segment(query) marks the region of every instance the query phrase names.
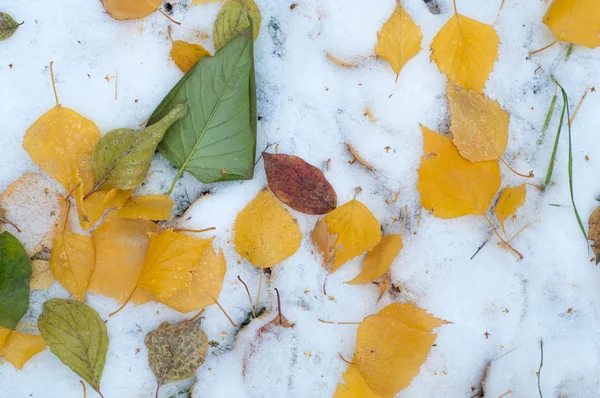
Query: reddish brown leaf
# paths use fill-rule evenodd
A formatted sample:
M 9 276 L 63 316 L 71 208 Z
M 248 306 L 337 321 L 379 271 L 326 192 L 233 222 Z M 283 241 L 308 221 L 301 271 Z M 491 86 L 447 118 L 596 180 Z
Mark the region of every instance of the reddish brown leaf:
M 333 188 L 319 169 L 309 164 L 300 158 L 295 156 L 280 154 L 272 154 L 264 153 L 264 164 L 269 187 L 276 197 L 285 204 L 300 212 L 308 214 L 325 214 L 335 209 L 337 205 L 337 196 Z

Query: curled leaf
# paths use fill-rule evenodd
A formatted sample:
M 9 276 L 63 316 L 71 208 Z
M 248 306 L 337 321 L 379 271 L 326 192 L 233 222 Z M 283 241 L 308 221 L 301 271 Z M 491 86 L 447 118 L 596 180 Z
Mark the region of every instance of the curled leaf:
M 117 20 L 129 20 L 142 18 L 156 11 L 161 6 L 161 0 L 101 0 L 104 7 L 110 16 Z
M 17 23 L 10 15 L 2 12 L 0 12 L 0 41 L 6 40 L 12 36 L 16 31 L 21 24 Z
M 142 196 L 132 196 L 119 211 L 119 216 L 123 218 L 137 218 L 149 220 L 168 220 L 172 209 L 174 205 L 173 201 L 170 197 L 162 195 L 146 195 Z
M 505 188 L 502 193 L 495 206 L 494 211 L 503 231 L 506 233 L 504 224 L 507 218 L 516 213 L 517 209 L 521 207 L 525 203 L 526 195 L 526 187 L 524 183 L 518 186 L 510 188 Z
M 22 369 L 25 363 L 31 359 L 35 355 L 43 350 L 46 346 L 44 339 L 38 335 L 26 334 L 9 330 L 9 334 L 5 338 L 4 344 L 2 344 L 2 335 L 9 329 L 0 330 L 0 357 L 12 364 L 16 369 Z
M 29 301 L 30 293 L 29 280 L 32 273 L 31 262 L 24 248 L 17 238 L 7 232 L 0 233 L 0 326 L 9 329 L 14 329 L 29 307 Z
M 260 11 L 254 0 L 228 0 L 220 9 L 215 21 L 213 29 L 214 46 L 217 51 L 223 47 L 246 28 L 250 26 L 249 16 L 252 21 L 253 31 L 253 38 L 255 41 L 258 36 L 260 29 L 261 16 Z
M 373 282 L 387 272 L 400 251 L 403 247 L 402 235 L 396 234 L 392 234 L 383 236 L 379 243 L 368 253 L 363 261 L 363 266 L 359 275 L 347 283 L 350 284 L 365 284 Z

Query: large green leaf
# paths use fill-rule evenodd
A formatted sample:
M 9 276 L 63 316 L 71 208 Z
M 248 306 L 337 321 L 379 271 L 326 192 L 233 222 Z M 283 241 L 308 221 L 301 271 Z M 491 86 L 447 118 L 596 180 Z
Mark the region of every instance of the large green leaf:
M 14 329 L 27 310 L 29 305 L 30 289 L 29 282 L 32 272 L 31 262 L 24 248 L 17 238 L 7 232 L 3 232 L 0 236 L 0 326 L 10 329 Z
M 249 179 L 253 177 L 256 146 L 256 93 L 254 75 L 254 65 L 252 31 L 248 28 L 230 42 L 212 57 L 203 57 L 178 83 L 164 99 L 154 112 L 149 121 L 150 125 L 161 119 L 177 104 L 188 103 L 189 109 L 185 117 L 172 125 L 159 145 L 159 152 L 180 169 L 169 191 L 172 192 L 175 182 L 185 170 L 204 183 L 233 180 Z
M 0 41 L 7 39 L 12 36 L 21 24 L 17 23 L 10 15 L 2 12 L 0 12 Z
M 51 299 L 44 304 L 43 311 L 38 320 L 38 326 L 42 336 L 51 350 L 61 361 L 92 386 L 96 391 L 100 393 L 100 383 L 109 342 L 105 323 L 94 309 L 85 304 L 75 300 L 61 299 Z
M 253 26 L 253 36 L 255 41 L 258 36 L 260 28 L 261 18 L 260 9 L 253 0 L 228 0 L 220 9 L 213 26 L 213 36 L 215 49 L 219 50 L 246 28 L 250 26 L 249 15 L 252 20 Z

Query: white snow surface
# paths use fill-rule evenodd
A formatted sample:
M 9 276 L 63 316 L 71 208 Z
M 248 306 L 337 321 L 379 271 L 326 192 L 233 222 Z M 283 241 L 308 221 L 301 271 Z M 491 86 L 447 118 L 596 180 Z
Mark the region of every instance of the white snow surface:
M 305 236 L 298 252 L 275 268 L 259 302 L 271 312 L 237 334 L 215 305 L 206 310 L 203 325 L 209 339 L 219 342 L 198 372 L 194 397 L 331 397 L 347 366 L 337 355 L 353 358 L 357 326 L 324 324 L 317 320 L 358 321 L 395 301 L 413 303 L 452 323 L 439 328 L 437 340 L 421 370 L 399 397 L 471 397 L 480 387 L 486 365 L 491 360 L 486 397 L 497 397 L 510 390 L 508 397 L 539 397 L 537 372 L 540 362 L 540 340 L 544 341 L 544 362 L 539 383 L 544 397 L 600 397 L 600 275 L 572 212 L 567 171 L 568 147 L 566 129 L 561 138 L 552 182 L 544 194 L 528 186 L 527 201 L 507 228 L 510 235 L 529 225 L 512 243 L 525 255 L 521 261 L 501 246 L 483 218 L 471 216 L 450 220 L 438 219 L 424 212 L 418 226 L 419 195 L 415 185 L 422 151 L 420 124 L 447 134 L 449 119 L 445 90 L 446 78 L 430 60 L 430 42 L 453 13 L 451 0 L 440 0 L 441 15 L 433 15 L 421 0 L 403 0 L 403 4 L 423 32 L 422 51 L 405 66 L 397 80 L 386 61 L 371 59 L 354 69 L 345 69 L 327 60 L 326 51 L 341 59 L 372 55 L 378 30 L 394 10 L 395 0 L 299 0 L 292 11 L 291 0 L 257 0 L 262 13 L 261 33 L 255 45 L 258 107 L 258 152 L 268 144 L 279 144 L 278 152 L 296 155 L 324 170 L 338 195 L 340 205 L 352 199 L 358 186 L 363 191 L 357 196 L 381 222 L 384 233 L 400 233 L 402 223 L 391 221 L 408 205 L 404 248 L 391 268 L 392 281 L 400 290 L 379 300 L 375 285 L 346 285 L 360 271 L 360 256 L 327 278 L 327 296 L 321 292 L 326 274 L 308 236 L 318 218 L 291 211 Z M 0 10 L 25 23 L 12 38 L 0 43 L 0 191 L 25 172 L 40 172 L 21 145 L 26 129 L 54 105 L 48 65 L 53 60 L 60 102 L 95 122 L 103 133 L 118 127 L 138 127 L 182 75 L 169 56 L 168 26 L 172 25 L 174 38 L 199 43 L 212 52 L 212 24 L 220 6 L 217 2 L 187 9 L 187 1 L 174 2 L 173 17 L 183 23 L 176 27 L 158 13 L 137 21 L 118 22 L 106 15 L 99 0 L 0 0 Z M 500 37 L 499 56 L 484 91 L 511 114 L 509 146 L 504 157 L 519 171 L 535 170 L 534 184 L 543 182 L 558 122 L 561 99 L 542 145 L 536 143 L 555 88 L 549 77 L 553 73 L 569 93 L 572 112 L 584 91 L 594 86 L 600 89 L 600 51 L 577 46 L 567 63 L 564 42 L 529 58 L 527 53 L 555 39 L 541 20 L 549 4 L 539 0 L 506 0 L 499 14 L 501 0 L 458 0 L 459 12 L 495 27 Z M 173 195 L 185 207 L 205 190 L 211 192 L 191 207 L 185 226 L 195 228 L 216 227 L 214 246 L 224 250 L 228 267 L 219 301 L 239 324 L 250 308 L 244 288 L 236 279 L 240 274 L 256 297 L 260 272 L 237 254 L 232 239 L 235 216 L 266 184 L 263 162 L 259 160 L 253 180 L 204 186 L 186 174 Z M 101 387 L 106 398 L 154 397 L 156 381 L 148 365 L 144 336 L 164 321 L 175 322 L 189 317 L 158 304 L 130 305 L 107 322 L 110 344 Z M 19 371 L 7 363 L 0 364 L 0 398 L 81 398 L 80 379 L 46 348 Z M 584 223 L 598 203 L 600 163 L 598 125 L 599 93 L 588 93 L 573 125 L 574 193 Z M 276 314 L 275 286 L 281 293 L 283 314 L 297 326 L 255 342 L 257 350 L 243 365 L 257 329 Z M 139 192 L 165 192 L 176 172 L 159 154 L 152 165 L 150 180 Z M 69 296 L 57 282 L 48 291 L 34 292 L 26 323 L 35 322 L 45 299 Z M 118 307 L 114 300 L 88 293 L 87 302 L 105 318 Z M 345 143 L 352 143 L 375 167 L 374 173 L 354 163 Z M 168 397 L 192 384 L 188 381 L 163 386 L 160 397 Z M 502 166 L 504 187 L 524 182 Z M 368 104 L 377 122 L 372 123 L 363 115 Z M 118 73 L 118 97 L 115 101 L 115 80 L 104 80 Z M 394 204 L 385 204 L 398 190 L 402 193 Z M 487 239 L 487 243 L 471 261 L 472 254 Z

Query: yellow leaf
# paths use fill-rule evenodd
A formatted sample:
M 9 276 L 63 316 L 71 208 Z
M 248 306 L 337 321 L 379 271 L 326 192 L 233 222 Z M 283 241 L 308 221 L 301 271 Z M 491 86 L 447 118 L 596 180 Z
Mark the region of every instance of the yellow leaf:
M 13 330 L 5 328 L 1 326 L 0 327 L 0 352 L 9 336 L 12 331 Z
M 171 230 L 167 230 L 161 233 L 152 236 L 137 285 L 138 287 L 150 290 L 161 300 L 166 299 L 171 296 L 178 290 L 190 284 L 192 279 L 192 270 L 197 267 L 202 254 L 211 243 L 213 239 L 201 239 Z
M 192 0 L 192 1 L 189 6 L 190 7 L 207 3 L 219 2 L 223 2 L 225 0 Z
M 506 233 L 504 224 L 507 218 L 511 216 L 525 203 L 526 195 L 526 186 L 524 184 L 518 186 L 504 189 L 495 207 L 494 211 L 503 231 Z
M 385 308 L 381 311 L 364 319 L 360 324 L 357 337 L 355 360 L 361 375 L 374 393 L 384 398 L 392 398 L 401 390 L 407 387 L 411 381 L 419 372 L 420 367 L 425 361 L 437 334 L 431 333 L 431 329 L 446 323 L 411 305 L 395 303 Z
M 419 178 L 417 186 L 421 196 L 421 204 L 435 216 L 441 218 L 454 218 L 470 214 L 479 215 L 485 214 L 493 198 L 500 186 L 500 171 L 497 161 L 490 161 L 473 163 L 462 157 L 450 138 L 440 135 L 421 125 L 424 136 L 424 151 L 427 155 L 421 158 L 421 165 L 418 170 Z
M 54 280 L 50 266 L 49 261 L 41 260 L 33 260 L 31 266 L 32 264 L 32 275 L 30 279 L 30 290 L 45 290 L 49 288 L 52 284 Z
M 378 33 L 378 40 L 375 51 L 378 56 L 388 61 L 397 77 L 404 65 L 421 50 L 421 44 L 422 36 L 421 29 L 412 20 L 409 15 L 402 6 L 399 0 L 397 0 L 396 8 L 391 16 Z
M 172 296 L 162 300 L 162 303 L 180 312 L 186 313 L 192 311 L 202 309 L 215 303 L 216 298 L 219 296 L 226 270 L 226 262 L 222 250 L 220 250 L 218 256 L 210 245 L 203 253 L 197 266 L 191 271 L 192 275 L 191 283 L 175 292 Z
M 315 233 L 318 226 L 322 232 L 323 225 L 318 223 L 311 236 L 314 244 L 324 256 L 324 265 L 330 272 L 334 272 L 343 264 L 366 251 L 370 250 L 378 244 L 381 239 L 381 228 L 378 221 L 366 206 L 354 198 L 353 200 L 337 208 L 326 215 L 323 220 L 327 226 L 328 233 Z
M 550 28 L 557 39 L 563 41 L 585 46 L 591 48 L 595 48 L 600 46 L 600 0 L 554 0 L 543 19 L 543 22 Z
M 119 216 L 123 218 L 139 218 L 149 220 L 168 220 L 174 204 L 173 200 L 169 197 L 164 195 L 146 195 L 144 196 L 134 196 L 130 198 L 119 212 Z
M 454 137 L 454 142 L 462 156 L 473 162 L 477 162 L 500 159 L 505 150 L 508 142 L 508 134 L 509 116 L 500 106 L 497 102 L 471 90 L 462 89 L 449 81 L 447 85 L 447 89 L 451 115 L 451 131 Z
M 365 284 L 370 283 L 378 278 L 387 272 L 400 251 L 403 247 L 402 235 L 396 234 L 383 236 L 379 243 L 369 252 L 363 261 L 363 266 L 360 274 L 352 280 L 346 283 L 351 284 Z
M 182 72 L 187 73 L 199 60 L 205 56 L 210 56 L 210 53 L 201 46 L 197 44 L 193 44 L 180 40 L 172 41 L 172 48 L 170 54 L 176 64 Z
M 345 384 L 339 383 L 333 398 L 381 398 L 373 392 L 365 381 L 356 364 L 350 364 L 343 376 Z
M 237 252 L 255 266 L 261 268 L 268 268 L 278 264 L 292 255 L 299 249 L 302 236 L 297 222 L 268 189 L 263 189 L 238 215 L 234 225 L 234 242 Z
M 140 275 L 150 240 L 149 234 L 158 232 L 158 226 L 151 221 L 126 219 L 121 218 L 118 212 L 111 212 L 106 217 L 101 225 L 91 233 L 95 251 L 96 263 L 89 285 L 89 291 L 113 298 L 120 303 L 124 303 L 135 288 Z M 137 289 L 131 299 L 136 303 L 146 302 L 135 296 L 143 293 L 141 289 Z
M 44 339 L 40 336 L 28 334 L 23 334 L 18 332 L 12 331 L 9 335 L 0 351 L 0 356 L 10 363 L 18 369 L 22 369 L 25 363 L 35 355 L 43 350 L 46 345 Z
M 481 93 L 498 56 L 499 37 L 493 27 L 462 15 L 455 13 L 435 37 L 431 45 L 432 52 L 431 59 L 437 63 L 441 71 L 458 84 L 466 89 L 471 89 Z
M 102 3 L 108 14 L 115 19 L 120 20 L 127 20 L 143 18 L 157 10 L 160 7 L 162 0 L 102 0 Z
M 66 231 L 56 236 L 50 259 L 50 266 L 55 279 L 70 293 L 79 301 L 84 301 L 89 282 L 94 268 L 95 260 L 93 243 L 90 237 Z

